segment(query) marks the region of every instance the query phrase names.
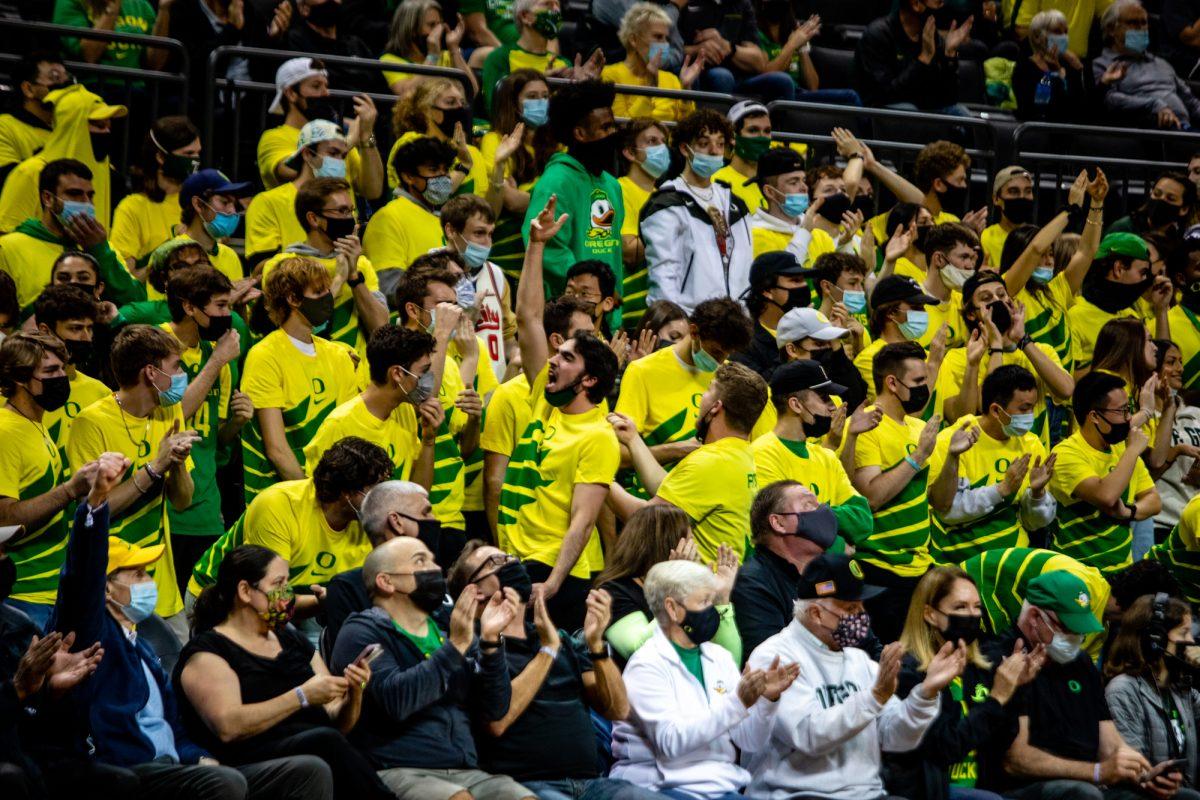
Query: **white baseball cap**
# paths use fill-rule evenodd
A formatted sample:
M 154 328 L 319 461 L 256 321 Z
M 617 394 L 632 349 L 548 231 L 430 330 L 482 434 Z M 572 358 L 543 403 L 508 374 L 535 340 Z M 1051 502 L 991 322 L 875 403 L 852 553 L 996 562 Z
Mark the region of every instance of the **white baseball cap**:
M 296 151 L 284 162 L 289 168 L 298 169 L 302 151 L 307 148 L 311 148 L 322 142 L 335 140 L 348 142 L 341 128 L 335 123 L 322 119 L 317 119 L 308 122 L 301 128 Z
M 841 338 L 849 333 L 848 329 L 832 325 L 826 316 L 814 308 L 806 307 L 804 308 L 795 308 L 785 313 L 778 324 L 776 332 L 776 340 L 779 347 L 809 337 L 826 341 Z
M 297 57 L 284 62 L 277 70 L 275 82 L 277 89 L 268 112 L 272 114 L 284 114 L 282 102 L 284 91 L 311 77 L 318 76 L 328 76 L 327 70 L 314 66 L 313 59 L 306 57 Z
M 13 525 L 9 526 L 0 526 L 0 546 L 12 539 L 23 535 L 25 528 L 23 525 Z
M 769 115 L 769 111 L 766 106 L 759 102 L 751 100 L 744 100 L 735 104 L 728 112 L 727 118 L 734 127 L 736 129 L 741 119 L 750 115 Z

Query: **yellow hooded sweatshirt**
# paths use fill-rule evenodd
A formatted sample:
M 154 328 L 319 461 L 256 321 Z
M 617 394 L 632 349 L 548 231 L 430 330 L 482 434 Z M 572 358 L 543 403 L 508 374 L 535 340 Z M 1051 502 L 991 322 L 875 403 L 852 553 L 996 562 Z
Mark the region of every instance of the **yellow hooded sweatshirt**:
M 40 217 L 38 181 L 42 168 L 51 161 L 64 158 L 73 158 L 85 164 L 93 173 L 92 181 L 95 192 L 96 219 L 107 229 L 111 228 L 113 209 L 109 158 L 98 162 L 94 155 L 87 121 L 126 116 L 126 107 L 109 105 L 100 97 L 78 83 L 46 94 L 44 101 L 54 106 L 54 127 L 41 152 L 21 162 L 9 175 L 0 194 L 0 231 L 11 232 L 27 219 Z

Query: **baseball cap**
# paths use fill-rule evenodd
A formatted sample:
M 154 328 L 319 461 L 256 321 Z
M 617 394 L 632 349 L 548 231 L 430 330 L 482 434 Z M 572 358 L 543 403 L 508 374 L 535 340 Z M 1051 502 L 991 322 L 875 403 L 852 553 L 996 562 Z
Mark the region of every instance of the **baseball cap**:
M 973 273 L 965 280 L 961 289 L 961 296 L 965 302 L 969 302 L 973 298 L 975 291 L 981 286 L 990 283 L 1004 283 L 1003 279 L 999 273 L 989 269 L 980 269 Z
M 0 546 L 11 540 L 19 538 L 24 535 L 25 527 L 22 525 L 12 525 L 8 526 L 0 526 Z
M 769 111 L 766 106 L 757 101 L 751 100 L 743 100 L 732 106 L 726 117 L 736 130 L 737 126 L 744 117 L 752 115 L 769 115 Z
M 313 59 L 306 57 L 297 57 L 284 62 L 278 69 L 276 75 L 276 92 L 269 108 L 269 114 L 284 114 L 282 102 L 284 91 L 310 77 L 317 76 L 328 76 L 327 71 L 314 65 Z
M 1091 611 L 1091 598 L 1086 586 L 1080 578 L 1064 570 L 1046 572 L 1030 581 L 1027 587 L 1025 600 L 1037 608 L 1054 612 L 1063 626 L 1073 633 L 1080 634 L 1098 633 L 1105 630 Z
M 993 181 L 993 195 L 998 194 L 1009 182 L 1018 177 L 1026 177 L 1033 181 L 1031 173 L 1023 167 L 1016 165 L 1011 165 L 1000 170 L 996 175 Z
M 815 558 L 806 566 L 798 582 L 798 599 L 812 599 L 829 598 L 848 601 L 865 600 L 884 592 L 883 588 L 865 583 L 863 572 L 859 564 L 845 554 L 832 554 L 826 553 Z
M 87 120 L 102 120 L 126 117 L 128 110 L 126 106 L 109 104 L 102 98 L 86 89 L 82 84 L 74 83 L 47 93 L 44 101 L 53 105 L 57 108 L 60 101 L 65 101 L 73 106 L 77 104 L 89 106 L 87 112 Z
M 766 288 L 769 279 L 779 275 L 787 275 L 800 276 L 812 274 L 814 270 L 804 268 L 803 264 L 790 251 L 771 251 L 759 255 L 751 264 L 749 275 L 749 283 L 750 287 Z
M 783 174 L 805 170 L 804 158 L 797 152 L 789 147 L 778 147 L 770 149 L 761 157 L 757 163 L 756 175 L 744 181 L 742 185 L 749 185 L 753 183 L 761 183 L 770 178 Z
M 939 305 L 939 300 L 926 294 L 918 283 L 911 277 L 893 274 L 884 278 L 877 283 L 870 297 L 870 305 L 873 310 L 889 302 L 903 301 L 915 305 Z
M 297 148 L 285 162 L 288 167 L 299 170 L 302 151 L 322 142 L 335 140 L 348 142 L 340 126 L 333 122 L 322 119 L 315 119 L 305 124 L 300 131 Z
M 798 360 L 781 365 L 772 375 L 770 383 L 771 394 L 775 397 L 783 397 L 804 390 L 812 390 L 833 395 L 842 395 L 847 391 L 847 387 L 833 382 L 828 377 L 823 367 L 814 360 Z
M 251 194 L 252 183 L 248 182 L 233 182 L 221 172 L 215 169 L 204 169 L 194 173 L 187 178 L 182 185 L 179 196 L 180 207 L 189 208 L 192 198 L 209 194 L 224 194 L 240 197 Z
M 809 307 L 791 309 L 782 316 L 776 330 L 776 341 L 780 349 L 787 344 L 808 337 L 828 341 L 848 335 L 848 329 L 832 325 L 826 316 L 816 309 Z
M 1189 252 L 1200 249 L 1200 224 L 1189 226 L 1182 236 L 1183 252 Z
M 110 575 L 114 572 L 121 569 L 143 567 L 155 562 L 164 554 L 165 544 L 161 544 L 144 547 L 133 545 L 116 536 L 109 536 L 108 563 L 106 574 Z
M 1136 234 L 1120 232 L 1107 234 L 1101 241 L 1094 258 L 1096 260 L 1100 260 L 1112 255 L 1117 255 L 1144 260 L 1149 258 L 1149 252 L 1148 247 L 1144 239 Z

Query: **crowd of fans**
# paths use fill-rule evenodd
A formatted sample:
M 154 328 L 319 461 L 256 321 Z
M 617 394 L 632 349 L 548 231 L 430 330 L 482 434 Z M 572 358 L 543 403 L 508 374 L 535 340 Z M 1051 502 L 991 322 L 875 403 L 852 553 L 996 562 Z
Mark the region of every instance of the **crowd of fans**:
M 425 800 L 993 800 L 1200 799 L 1200 654 L 1193 611 L 1200 591 L 1200 157 L 1160 175 L 1126 218 L 1105 219 L 1111 185 L 1099 166 L 1079 172 L 1059 209 L 1037 202 L 1039 179 L 1017 163 L 988 174 L 990 203 L 971 208 L 972 162 L 950 130 L 897 171 L 846 128 L 830 130 L 835 159 L 774 140 L 767 100 L 796 97 L 960 114 L 957 58 L 1008 59 L 1018 114 L 1060 120 L 1102 102 L 1105 117 L 1185 130 L 1200 106 L 1184 81 L 1200 54 L 1195 8 L 1163 8 L 1163 58 L 1149 53 L 1149 18 L 1137 0 L 1093 4 L 985 3 L 978 10 L 910 0 L 866 27 L 855 59 L 855 90 L 823 90 L 808 49 L 821 23 L 775 1 L 593 3 L 618 52 L 561 56 L 559 0 L 466 3 L 366 0 L 56 0 L 53 20 L 78 27 L 171 35 L 199 54 L 237 42 L 305 53 L 279 64 L 253 170 L 232 176 L 208 167 L 197 120 L 117 104 L 104 77 L 75 80 L 68 61 L 168 69 L 169 52 L 82 38 L 16 63 L 0 143 L 0 797 Z M 706 89 L 739 97 L 726 114 L 679 99 L 621 94 L 619 85 Z M 114 138 L 123 125 L 141 148 L 128 172 L 113 169 Z M 324 63 L 313 55 L 381 57 L 395 73 Z M 341 107 L 329 89 L 384 90 L 398 96 L 384 112 L 364 93 Z M 412 63 L 460 68 L 465 81 L 407 71 Z M 1104 34 L 1085 69 L 1093 26 Z

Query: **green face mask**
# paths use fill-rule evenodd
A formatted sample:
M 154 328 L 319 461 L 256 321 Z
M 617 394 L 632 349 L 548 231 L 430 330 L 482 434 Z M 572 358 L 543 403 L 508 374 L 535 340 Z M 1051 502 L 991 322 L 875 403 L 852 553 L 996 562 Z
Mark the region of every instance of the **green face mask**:
M 551 406 L 556 408 L 560 408 L 571 402 L 577 396 L 577 389 L 579 385 L 578 380 L 568 386 L 561 389 L 552 391 L 547 388 L 544 391 L 544 397 Z
M 702 347 L 698 347 L 692 354 L 694 366 L 701 371 L 706 372 L 715 372 L 719 366 L 719 362 L 706 352 Z
M 757 162 L 771 147 L 771 137 L 763 136 L 747 137 L 738 135 L 735 140 L 735 154 L 744 160 L 751 162 Z
M 537 12 L 532 28 L 550 40 L 557 38 L 561 27 L 561 13 L 557 11 L 546 10 Z

